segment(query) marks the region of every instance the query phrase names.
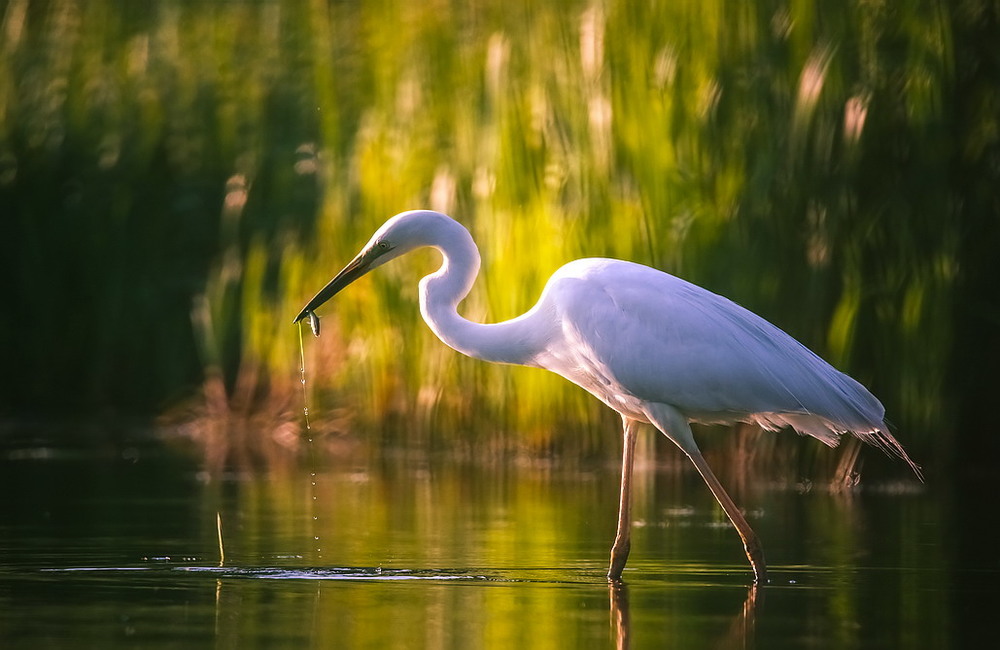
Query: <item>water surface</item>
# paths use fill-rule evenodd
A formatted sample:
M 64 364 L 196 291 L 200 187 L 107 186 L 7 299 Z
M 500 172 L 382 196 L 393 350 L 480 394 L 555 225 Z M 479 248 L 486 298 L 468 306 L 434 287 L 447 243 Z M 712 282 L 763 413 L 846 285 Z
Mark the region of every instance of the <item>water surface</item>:
M 956 602 L 973 602 L 997 576 L 996 568 L 954 556 L 947 538 L 946 494 L 903 480 L 837 495 L 805 484 L 751 486 L 737 497 L 761 537 L 771 568 L 771 583 L 755 590 L 736 534 L 695 475 L 651 462 L 638 468 L 633 548 L 623 587 L 609 587 L 604 575 L 615 523 L 617 468 L 613 462 L 587 466 L 475 464 L 442 457 L 389 456 L 367 463 L 352 460 L 266 474 L 209 476 L 185 455 L 151 440 L 77 451 L 29 445 L 6 450 L 0 473 L 5 498 L 0 513 L 0 631 L 6 647 L 121 646 L 166 647 L 589 647 L 941 648 L 958 644 Z M 223 521 L 224 561 L 219 552 L 216 513 Z

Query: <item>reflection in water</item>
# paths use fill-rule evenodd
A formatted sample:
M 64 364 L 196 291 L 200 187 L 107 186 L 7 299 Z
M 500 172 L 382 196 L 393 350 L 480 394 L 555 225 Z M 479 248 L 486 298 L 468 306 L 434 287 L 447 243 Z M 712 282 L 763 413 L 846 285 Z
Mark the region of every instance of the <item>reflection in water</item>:
M 217 647 L 239 647 L 268 607 L 270 598 L 259 599 L 259 593 L 295 595 L 299 622 L 291 629 L 313 643 L 335 632 L 336 625 L 331 625 L 331 608 L 340 609 L 336 595 L 344 584 L 429 585 L 429 590 L 453 596 L 456 592 L 441 592 L 441 587 L 460 590 L 472 586 L 502 585 L 510 587 L 517 596 L 531 599 L 538 590 L 549 590 L 572 586 L 587 594 L 597 594 L 601 577 L 560 573 L 543 578 L 520 576 L 512 572 L 453 571 L 405 569 L 386 570 L 379 567 L 330 568 L 242 567 L 198 566 L 109 567 L 79 567 L 46 571 L 71 579 L 82 576 L 97 583 L 122 580 L 139 572 L 150 576 L 151 581 L 161 585 L 176 584 L 193 575 L 201 586 L 200 576 L 214 578 L 213 634 Z M 754 646 L 758 596 L 758 586 L 750 585 L 741 608 L 724 616 L 731 619 L 728 626 L 713 626 L 699 641 L 708 647 L 745 648 Z M 609 615 L 615 647 L 619 650 L 634 647 L 629 587 L 624 581 L 607 581 Z M 475 613 L 468 621 L 463 618 L 467 613 L 447 612 L 433 605 L 420 612 L 423 628 L 445 625 L 438 617 L 454 619 L 461 624 L 477 620 Z M 559 647 L 561 635 L 551 637 L 528 635 L 537 645 Z M 380 620 L 384 616 L 376 603 L 370 603 L 368 615 Z M 670 586 L 661 583 L 650 591 L 648 583 L 643 585 L 646 594 L 669 590 Z M 649 645 L 651 638 L 639 636 L 637 646 Z M 699 592 L 691 590 L 684 598 L 696 599 Z M 567 611 L 554 614 L 560 620 L 565 620 Z M 683 634 L 677 641 L 691 640 L 695 637 Z M 722 590 L 725 585 L 711 585 L 710 590 Z M 698 612 L 690 612 L 682 616 L 697 617 Z M 466 644 L 476 646 L 472 639 L 464 638 Z M 722 636 L 717 635 L 720 628 L 726 630 Z M 288 635 L 288 629 L 275 634 Z M 275 589 L 262 585 L 278 585 Z
M 740 612 L 734 617 L 727 634 L 720 646 L 726 648 L 743 648 L 754 647 L 756 617 L 758 602 L 758 585 L 754 582 L 748 589 L 747 595 Z
M 663 470 L 637 467 L 636 517 L 646 523 L 636 528 L 627 585 L 609 585 L 605 578 L 606 539 L 613 528 L 614 495 L 603 489 L 618 478 L 615 465 L 580 468 L 482 467 L 432 459 L 383 459 L 383 464 L 332 466 L 316 477 L 320 522 L 313 520 L 311 472 L 203 479 L 185 462 L 138 453 L 138 461 L 97 462 L 73 456 L 62 460 L 0 459 L 0 488 L 19 497 L 1 502 L 0 626 L 6 647 L 64 646 L 78 638 L 105 648 L 124 636 L 146 648 L 182 633 L 193 645 L 248 646 L 429 647 L 539 647 L 782 647 L 790 637 L 823 647 L 830 630 L 838 630 L 837 648 L 908 647 L 948 646 L 951 614 L 939 604 L 951 597 L 951 557 L 939 536 L 942 502 L 931 493 L 867 490 L 844 507 L 843 498 L 826 492 L 754 488 L 755 517 L 778 558 L 771 584 L 747 591 L 748 572 L 701 484 Z M 323 560 L 310 553 L 316 533 L 326 540 Z M 893 623 L 879 613 L 889 609 L 906 614 Z M 218 546 L 221 517 L 224 547 Z M 765 592 L 769 607 L 758 607 Z
M 619 580 L 613 580 L 609 582 L 609 590 L 611 621 L 615 633 L 616 649 L 621 650 L 631 648 L 631 626 L 627 585 Z
M 725 635 L 716 645 L 722 648 L 743 648 L 754 647 L 756 618 L 758 599 L 758 587 L 755 582 L 748 589 L 746 598 L 740 610 L 734 615 Z M 623 650 L 631 648 L 632 642 L 631 616 L 629 598 L 629 586 L 623 581 L 609 581 L 608 585 L 611 623 L 613 630 L 616 650 Z
M 216 580 L 215 601 L 214 633 L 216 639 L 220 638 L 220 630 L 219 623 L 221 607 L 220 606 L 223 582 L 221 578 Z

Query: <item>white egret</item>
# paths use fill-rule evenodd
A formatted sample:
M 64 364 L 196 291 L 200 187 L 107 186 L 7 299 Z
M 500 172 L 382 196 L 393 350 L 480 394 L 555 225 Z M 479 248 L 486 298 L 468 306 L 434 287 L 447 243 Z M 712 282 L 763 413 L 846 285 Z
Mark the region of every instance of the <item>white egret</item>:
M 766 581 L 766 567 L 759 539 L 705 461 L 693 437 L 689 423 L 754 423 L 772 431 L 788 426 L 834 447 L 842 434 L 851 434 L 905 460 L 919 476 L 920 470 L 886 428 L 883 405 L 857 381 L 833 368 L 782 330 L 727 299 L 671 275 L 640 264 L 611 259 L 580 259 L 567 264 L 552 274 L 537 303 L 525 314 L 504 322 L 480 325 L 458 315 L 457 306 L 467 296 L 479 272 L 480 254 L 468 230 L 448 216 L 434 211 L 416 210 L 395 215 L 379 228 L 358 255 L 306 304 L 294 322 L 308 318 L 314 323 L 314 310 L 356 279 L 394 258 L 421 247 L 435 247 L 444 257 L 439 269 L 419 282 L 420 311 L 427 324 L 444 343 L 465 355 L 488 361 L 539 367 L 555 372 L 585 389 L 622 415 L 624 442 L 617 534 L 611 552 L 609 579 L 619 581 L 630 550 L 630 491 L 635 444 L 640 423 L 651 423 L 689 457 L 740 534 L 757 583 Z

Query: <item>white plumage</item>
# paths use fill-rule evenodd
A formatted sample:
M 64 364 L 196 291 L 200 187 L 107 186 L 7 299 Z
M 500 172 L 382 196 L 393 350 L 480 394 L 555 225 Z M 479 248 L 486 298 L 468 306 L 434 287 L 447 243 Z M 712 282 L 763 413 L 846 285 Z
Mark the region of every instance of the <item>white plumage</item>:
M 311 316 L 316 308 L 365 272 L 418 247 L 431 246 L 443 253 L 442 268 L 420 281 L 420 305 L 423 318 L 441 340 L 458 351 L 483 360 L 547 368 L 582 387 L 622 414 L 625 438 L 618 534 L 612 553 L 609 578 L 619 580 L 629 551 L 631 467 L 638 423 L 652 423 L 689 456 L 740 533 L 757 580 L 765 580 L 766 567 L 757 537 L 705 462 L 691 434 L 688 422 L 717 423 L 751 422 L 773 431 L 788 426 L 834 447 L 843 434 L 851 434 L 907 461 L 919 477 L 920 471 L 886 428 L 883 405 L 858 382 L 837 370 L 774 325 L 725 298 L 676 277 L 637 263 L 597 258 L 572 261 L 553 273 L 536 305 L 520 317 L 495 324 L 477 324 L 458 316 L 457 307 L 471 288 L 481 265 L 478 251 L 468 230 L 446 215 L 430 211 L 403 212 L 386 222 L 352 261 L 302 309 L 295 322 Z

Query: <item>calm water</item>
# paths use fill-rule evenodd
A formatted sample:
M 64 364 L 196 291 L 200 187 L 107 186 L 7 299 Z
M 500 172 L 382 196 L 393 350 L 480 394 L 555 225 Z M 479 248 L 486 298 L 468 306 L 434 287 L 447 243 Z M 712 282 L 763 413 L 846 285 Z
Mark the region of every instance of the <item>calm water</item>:
M 185 455 L 153 441 L 71 450 L 20 441 L 5 448 L 0 475 L 4 497 L 0 511 L 0 635 L 4 647 L 127 646 L 158 647 L 588 647 L 935 648 L 959 646 L 974 617 L 965 607 L 992 597 L 998 569 L 974 557 L 960 557 L 951 536 L 950 497 L 934 484 L 873 485 L 847 496 L 799 485 L 751 486 L 738 496 L 763 540 L 772 571 L 770 584 L 754 592 L 738 539 L 696 477 L 667 466 L 639 466 L 633 549 L 624 587 L 612 591 L 603 576 L 615 518 L 617 469 L 613 462 L 588 468 L 477 466 L 446 459 L 391 457 L 370 463 L 332 461 L 312 474 L 309 468 L 264 476 L 208 477 Z M 221 516 L 225 558 L 220 562 L 216 512 Z

